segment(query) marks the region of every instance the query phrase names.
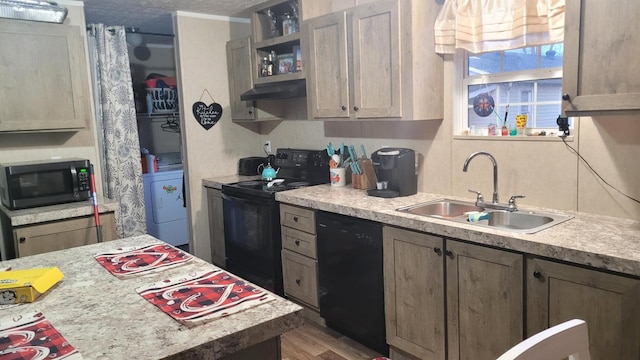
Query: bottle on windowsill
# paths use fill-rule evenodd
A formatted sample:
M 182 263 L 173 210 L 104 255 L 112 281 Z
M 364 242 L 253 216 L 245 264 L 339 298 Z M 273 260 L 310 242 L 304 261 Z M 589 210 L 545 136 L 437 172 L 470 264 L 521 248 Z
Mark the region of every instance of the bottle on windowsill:
M 509 129 L 506 122 L 505 122 L 501 129 L 501 135 L 504 136 L 509 136 Z

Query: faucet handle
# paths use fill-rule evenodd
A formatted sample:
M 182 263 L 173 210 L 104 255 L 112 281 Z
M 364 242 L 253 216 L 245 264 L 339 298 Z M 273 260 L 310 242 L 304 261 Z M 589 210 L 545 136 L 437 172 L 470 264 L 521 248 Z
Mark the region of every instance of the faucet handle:
M 509 209 L 516 210 L 517 210 L 516 203 L 516 199 L 519 198 L 525 198 L 525 195 L 514 195 L 510 197 L 509 204 Z
M 476 200 L 476 204 L 481 203 L 484 201 L 483 196 L 479 191 L 471 190 L 473 189 L 468 189 L 468 192 L 475 193 L 477 196 Z

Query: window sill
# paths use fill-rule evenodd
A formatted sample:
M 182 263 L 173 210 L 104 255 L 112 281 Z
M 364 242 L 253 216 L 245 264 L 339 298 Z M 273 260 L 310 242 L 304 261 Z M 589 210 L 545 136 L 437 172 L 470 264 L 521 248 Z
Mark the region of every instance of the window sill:
M 476 140 L 487 141 L 517 141 L 552 142 L 562 142 L 562 138 L 558 136 L 496 136 L 470 135 L 454 135 L 453 138 L 455 140 Z M 565 142 L 573 142 L 575 136 L 571 135 L 565 138 Z

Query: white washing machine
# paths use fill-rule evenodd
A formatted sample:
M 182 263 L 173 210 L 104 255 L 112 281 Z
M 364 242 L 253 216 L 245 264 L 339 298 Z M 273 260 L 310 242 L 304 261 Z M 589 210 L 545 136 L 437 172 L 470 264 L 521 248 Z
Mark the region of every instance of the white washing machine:
M 146 219 L 147 233 L 174 246 L 188 245 L 187 219 L 182 190 L 183 182 L 183 169 L 162 171 L 161 168 L 158 172 L 143 174 L 144 193 L 146 210 Z

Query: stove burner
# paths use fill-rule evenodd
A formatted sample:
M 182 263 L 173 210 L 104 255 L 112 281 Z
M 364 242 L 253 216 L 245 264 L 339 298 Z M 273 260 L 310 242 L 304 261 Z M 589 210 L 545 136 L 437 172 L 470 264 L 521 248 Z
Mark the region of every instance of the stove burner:
M 309 182 L 299 181 L 297 182 L 292 182 L 287 184 L 287 188 L 291 189 L 295 189 L 308 186 L 311 184 Z
M 250 181 L 244 181 L 237 183 L 237 185 L 242 186 L 251 186 L 262 185 L 262 182 L 260 181 L 248 180 Z

